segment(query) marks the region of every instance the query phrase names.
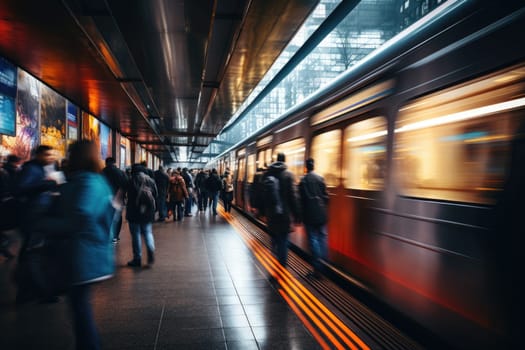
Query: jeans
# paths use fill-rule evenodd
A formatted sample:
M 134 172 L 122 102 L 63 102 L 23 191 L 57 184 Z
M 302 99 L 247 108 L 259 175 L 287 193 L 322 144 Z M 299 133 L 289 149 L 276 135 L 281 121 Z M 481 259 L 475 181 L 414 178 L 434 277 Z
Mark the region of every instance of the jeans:
M 326 259 L 327 253 L 327 238 L 326 229 L 325 225 L 315 225 L 305 224 L 305 228 L 307 233 L 310 247 L 313 259 L 313 267 L 317 272 L 321 267 L 320 259 Z
M 189 196 L 185 201 L 185 215 L 187 215 L 191 214 L 192 203 L 193 201 L 193 196 L 191 190 L 192 189 L 188 189 Z
M 159 216 L 159 220 L 162 220 L 166 218 L 167 216 L 167 205 L 166 201 L 165 196 L 159 196 L 159 197 L 157 200 L 157 205 Z
M 147 249 L 148 259 L 152 259 L 155 250 L 154 241 L 152 230 L 152 223 L 135 223 L 129 222 L 129 227 L 132 238 L 133 258 L 134 261 L 141 261 L 141 242 L 140 237 L 141 233 L 144 238 Z
M 76 339 L 76 350 L 97 350 L 101 349 L 100 342 L 93 315 L 92 308 L 90 302 L 90 285 L 88 284 L 73 286 L 69 293 L 73 319 L 74 323 L 74 328 Z
M 120 210 L 116 210 L 114 216 L 113 221 L 111 227 L 112 238 L 115 239 L 119 239 L 122 223 L 122 211 Z
M 217 213 L 217 206 L 219 194 L 219 192 L 217 191 L 210 193 L 210 200 L 212 200 L 212 206 L 213 214 L 216 215 Z

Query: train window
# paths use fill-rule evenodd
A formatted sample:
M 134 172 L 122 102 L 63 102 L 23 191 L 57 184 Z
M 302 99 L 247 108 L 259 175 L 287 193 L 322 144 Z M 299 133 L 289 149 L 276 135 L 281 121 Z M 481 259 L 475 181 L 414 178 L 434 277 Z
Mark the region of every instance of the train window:
M 386 145 L 387 125 L 385 117 L 375 117 L 352 124 L 345 129 L 345 135 L 343 172 L 344 184 L 346 188 L 369 190 L 379 190 L 383 188 L 386 171 Z
M 246 161 L 244 157 L 238 159 L 238 175 L 237 177 L 238 181 L 244 181 L 245 177 L 245 167 Z
M 395 131 L 395 160 L 396 178 L 400 187 L 400 193 L 409 196 L 485 204 L 494 203 L 496 192 L 502 188 L 510 151 L 510 142 L 518 129 L 525 124 L 525 66 L 484 77 L 410 102 L 401 109 Z
M 264 150 L 262 150 L 258 152 L 257 164 L 257 168 L 267 168 L 272 162 L 272 152 L 271 148 L 267 148 Z
M 276 146 L 274 154 L 273 160 L 276 160 L 277 154 L 281 152 L 285 154 L 286 158 L 286 163 L 288 170 L 292 172 L 295 176 L 297 183 L 304 174 L 304 164 L 305 146 L 305 142 L 304 138 L 300 138 Z
M 248 157 L 247 164 L 247 182 L 249 183 L 253 183 L 253 180 L 255 172 L 255 156 L 254 154 L 250 154 Z
M 315 171 L 322 176 L 323 176 L 328 187 L 334 187 L 338 185 L 338 180 L 340 176 L 340 157 L 341 135 L 342 134 L 341 130 L 332 130 L 314 137 L 312 142 L 311 155 L 315 162 Z

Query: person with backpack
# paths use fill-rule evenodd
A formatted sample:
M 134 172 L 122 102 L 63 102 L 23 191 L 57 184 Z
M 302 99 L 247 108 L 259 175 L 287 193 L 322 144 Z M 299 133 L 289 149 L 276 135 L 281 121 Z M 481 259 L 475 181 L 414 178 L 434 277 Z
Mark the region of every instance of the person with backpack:
M 262 179 L 265 215 L 268 221 L 268 228 L 272 237 L 272 247 L 275 255 L 283 267 L 286 266 L 288 250 L 288 236 L 291 230 L 291 215 L 297 221 L 299 217 L 299 210 L 293 174 L 288 170 L 285 161 L 285 156 L 282 152 L 277 155 L 277 161 L 271 164 Z
M 168 188 L 170 206 L 173 214 L 174 221 L 181 221 L 184 213 L 184 203 L 189 195 L 187 189 L 186 184 L 183 178 L 180 174 L 178 170 L 174 170 L 170 179 L 169 190 Z
M 198 192 L 198 210 L 201 211 L 205 211 L 207 206 L 207 199 L 208 197 L 206 188 L 205 184 L 207 179 L 209 175 L 202 168 L 197 175 L 195 181 L 195 185 Z
M 141 243 L 140 236 L 143 235 L 146 244 L 148 257 L 148 265 L 154 264 L 154 254 L 155 248 L 152 227 L 156 210 L 155 201 L 157 197 L 157 188 L 153 179 L 147 175 L 146 170 L 141 164 L 134 164 L 131 170 L 132 176 L 128 186 L 127 197 L 126 218 L 128 221 L 132 240 L 133 258 L 127 265 L 133 267 L 141 267 Z
M 210 175 L 206 181 L 206 186 L 209 197 L 212 202 L 212 212 L 215 217 L 217 214 L 217 205 L 218 201 L 219 193 L 222 187 L 222 182 L 218 174 L 217 169 L 213 168 Z
M 307 174 L 301 180 L 299 186 L 299 192 L 301 201 L 302 213 L 302 218 L 307 234 L 313 259 L 313 264 L 314 270 L 313 277 L 320 277 L 321 264 L 320 259 L 325 259 L 327 254 L 327 236 L 326 232 L 327 214 L 327 207 L 329 198 L 324 180 L 321 176 L 313 172 L 314 168 L 314 160 L 310 158 L 306 160 Z

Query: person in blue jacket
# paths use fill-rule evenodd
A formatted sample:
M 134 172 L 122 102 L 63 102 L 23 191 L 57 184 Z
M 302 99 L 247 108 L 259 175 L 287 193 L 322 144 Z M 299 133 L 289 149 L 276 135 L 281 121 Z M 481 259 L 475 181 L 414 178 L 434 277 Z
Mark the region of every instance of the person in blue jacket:
M 114 252 L 110 230 L 114 214 L 114 209 L 112 205 L 112 190 L 103 176 L 99 174 L 101 170 L 99 156 L 95 144 L 89 141 L 81 141 L 74 144 L 70 147 L 68 182 L 59 188 L 59 196 L 54 204 L 50 215 L 43 218 L 36 226 L 48 239 L 50 243 L 60 242 L 60 252 L 63 270 L 63 277 L 69 287 L 69 294 L 72 310 L 77 349 L 100 349 L 99 337 L 94 320 L 90 300 L 90 285 L 95 282 L 110 278 L 115 271 Z

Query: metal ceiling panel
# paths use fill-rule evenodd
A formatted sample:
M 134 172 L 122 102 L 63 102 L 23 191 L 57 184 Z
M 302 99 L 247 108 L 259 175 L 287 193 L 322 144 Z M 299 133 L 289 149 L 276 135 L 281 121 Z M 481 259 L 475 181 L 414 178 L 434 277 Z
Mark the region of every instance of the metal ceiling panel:
M 204 148 L 222 128 L 263 76 L 318 1 L 310 0 L 110 0 L 5 0 L 0 2 L 0 54 L 20 66 L 87 111 L 98 116 L 106 123 L 166 159 L 176 153 L 178 145 L 187 145 L 190 152 L 201 153 Z

